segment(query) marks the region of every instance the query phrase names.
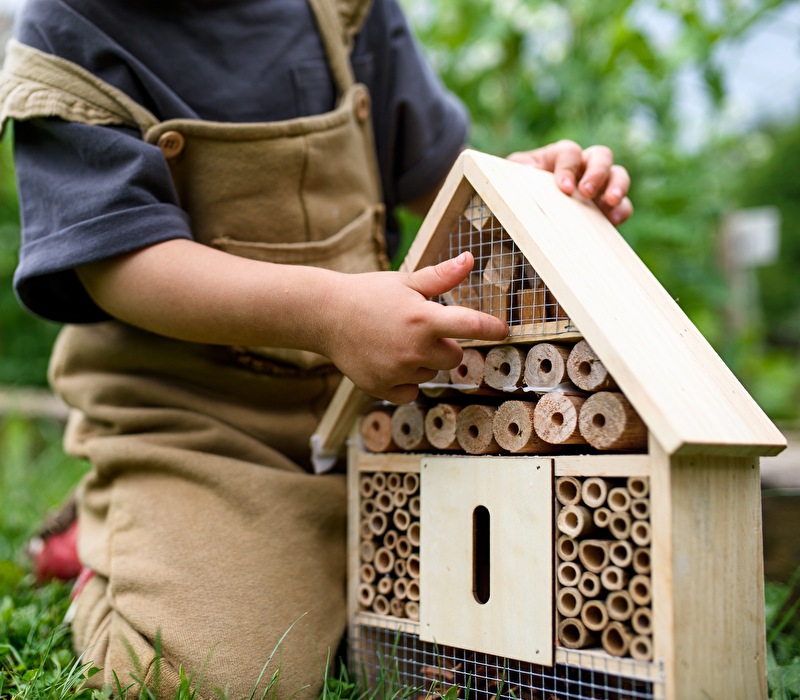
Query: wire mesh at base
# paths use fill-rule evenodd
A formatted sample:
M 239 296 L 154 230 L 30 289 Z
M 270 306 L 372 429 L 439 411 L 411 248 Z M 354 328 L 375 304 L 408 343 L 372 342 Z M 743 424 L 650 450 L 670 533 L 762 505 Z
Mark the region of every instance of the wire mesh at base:
M 423 642 L 416 634 L 358 624 L 351 632 L 351 666 L 358 680 L 363 682 L 371 689 L 382 689 L 381 697 L 393 697 L 400 689 L 407 695 L 410 689 L 419 689 L 413 694 L 414 700 L 444 696 L 470 700 L 658 700 L 663 699 L 663 686 L 657 682 L 623 677 L 606 671 L 562 664 L 551 667 L 501 658 L 496 656 Z

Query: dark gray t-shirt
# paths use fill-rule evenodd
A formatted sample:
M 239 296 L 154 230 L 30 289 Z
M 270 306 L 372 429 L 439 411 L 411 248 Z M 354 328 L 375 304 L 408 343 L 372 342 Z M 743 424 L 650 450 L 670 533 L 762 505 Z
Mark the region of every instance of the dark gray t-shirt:
M 334 108 L 335 90 L 313 14 L 304 0 L 28 0 L 18 16 L 15 35 L 21 42 L 73 61 L 129 95 L 161 119 L 188 118 L 233 122 L 264 122 L 322 113 Z M 73 267 L 174 238 L 191 238 L 190 224 L 177 202 L 167 166 L 159 149 L 142 141 L 139 132 L 125 128 L 89 126 L 52 119 L 36 119 L 15 124 L 15 158 L 22 218 L 22 243 L 14 287 L 21 302 L 35 314 L 60 322 L 90 322 L 107 318 L 80 285 Z M 366 84 L 372 94 L 375 141 L 387 210 L 427 192 L 445 175 L 466 139 L 467 119 L 463 106 L 443 88 L 426 63 L 395 0 L 376 0 L 355 43 L 351 59 L 357 80 Z

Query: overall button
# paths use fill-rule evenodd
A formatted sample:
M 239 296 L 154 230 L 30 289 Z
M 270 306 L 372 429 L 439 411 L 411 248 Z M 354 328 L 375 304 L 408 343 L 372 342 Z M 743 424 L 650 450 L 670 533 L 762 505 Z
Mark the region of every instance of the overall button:
M 368 94 L 365 90 L 360 90 L 355 97 L 355 115 L 359 122 L 364 122 L 369 118 L 371 109 L 370 98 Z
M 169 160 L 176 158 L 182 151 L 185 145 L 185 138 L 180 132 L 171 130 L 164 133 L 160 136 L 157 143 L 165 158 Z

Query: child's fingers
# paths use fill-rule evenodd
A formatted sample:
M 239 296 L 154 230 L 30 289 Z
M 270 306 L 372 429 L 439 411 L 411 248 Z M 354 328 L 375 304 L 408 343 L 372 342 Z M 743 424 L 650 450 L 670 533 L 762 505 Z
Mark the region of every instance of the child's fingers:
M 440 315 L 437 321 L 438 334 L 443 338 L 450 338 L 470 340 L 503 341 L 508 335 L 508 326 L 504 321 L 488 314 L 467 307 L 455 306 L 442 306 Z
M 435 297 L 452 289 L 463 281 L 472 269 L 474 262 L 472 254 L 468 252 L 463 252 L 459 256 L 444 261 L 436 265 L 426 267 L 408 274 L 408 286 L 427 298 Z

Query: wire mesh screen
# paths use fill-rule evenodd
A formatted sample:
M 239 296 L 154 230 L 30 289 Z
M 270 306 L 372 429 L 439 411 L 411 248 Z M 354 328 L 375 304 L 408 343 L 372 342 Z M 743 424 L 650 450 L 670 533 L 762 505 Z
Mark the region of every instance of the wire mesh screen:
M 451 232 L 447 249 L 442 251 L 440 261 L 453 257 L 464 251 L 470 251 L 476 260 L 473 271 L 463 283 L 438 299 L 443 304 L 467 306 L 491 314 L 509 323 L 511 335 L 554 335 L 575 331 L 570 319 L 531 264 L 525 258 L 507 232 L 478 195 L 473 195 L 468 205 L 459 217 L 456 230 Z
M 601 660 L 590 669 L 568 662 L 549 667 L 507 659 L 483 653 L 436 645 L 422 641 L 413 633 L 357 624 L 351 633 L 351 652 L 354 672 L 371 688 L 383 690 L 382 697 L 393 697 L 396 691 L 416 690 L 415 700 L 455 693 L 463 700 L 663 700 L 663 681 L 628 677 L 614 673 L 614 659 Z

